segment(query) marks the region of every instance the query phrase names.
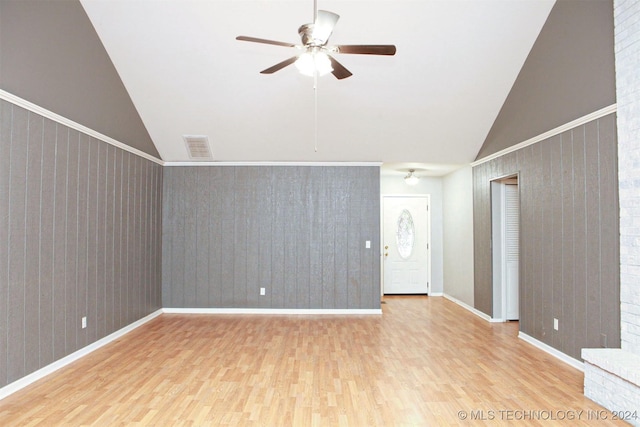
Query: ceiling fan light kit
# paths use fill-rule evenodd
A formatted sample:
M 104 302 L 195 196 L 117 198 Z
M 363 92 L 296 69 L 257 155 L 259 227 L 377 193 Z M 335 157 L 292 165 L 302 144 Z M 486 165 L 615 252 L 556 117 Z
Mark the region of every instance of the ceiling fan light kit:
M 353 74 L 329 54 L 332 53 L 382 55 L 395 55 L 397 48 L 393 45 L 343 45 L 327 46 L 328 40 L 340 16 L 330 11 L 318 10 L 314 14 L 314 23 L 301 25 L 298 30 L 302 45 L 296 45 L 289 43 L 247 36 L 237 36 L 236 40 L 288 47 L 294 47 L 304 52 L 299 55 L 287 59 L 273 66 L 261 71 L 262 74 L 271 74 L 293 63 L 302 74 L 310 76 L 320 76 L 331 73 L 338 79 L 345 79 Z
M 304 75 L 313 77 L 317 73 L 318 76 L 323 76 L 333 71 L 332 65 L 328 55 L 326 53 L 319 51 L 315 51 L 311 52 L 306 52 L 300 55 L 295 62 L 295 65 L 299 72 Z

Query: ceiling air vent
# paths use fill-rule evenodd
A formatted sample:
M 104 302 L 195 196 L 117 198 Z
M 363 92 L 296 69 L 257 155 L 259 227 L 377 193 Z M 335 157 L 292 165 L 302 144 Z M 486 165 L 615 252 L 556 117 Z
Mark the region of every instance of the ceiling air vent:
M 195 160 L 213 160 L 212 152 L 209 143 L 207 135 L 183 135 L 183 138 L 186 144 L 190 159 Z

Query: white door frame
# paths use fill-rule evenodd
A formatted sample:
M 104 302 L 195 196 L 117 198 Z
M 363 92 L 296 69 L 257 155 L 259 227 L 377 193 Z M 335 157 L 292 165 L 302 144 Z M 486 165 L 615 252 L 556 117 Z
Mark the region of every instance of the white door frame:
M 380 213 L 380 275 L 380 295 L 384 296 L 384 204 L 385 198 L 425 198 L 427 203 L 427 246 L 428 244 L 427 253 L 427 295 L 431 295 L 431 267 L 432 263 L 431 256 L 432 253 L 431 248 L 431 221 L 430 194 L 413 194 L 392 193 L 388 194 L 381 194 Z
M 507 280 L 505 252 L 506 244 L 506 236 L 504 232 L 506 213 L 506 205 L 505 198 L 506 186 L 511 179 L 518 185 L 519 174 L 511 174 L 501 178 L 491 180 L 491 237 L 492 287 L 493 308 L 492 311 L 492 320 L 498 322 L 507 322 Z M 520 300 L 520 280 L 518 280 L 518 305 Z M 520 267 L 518 274 L 520 275 Z

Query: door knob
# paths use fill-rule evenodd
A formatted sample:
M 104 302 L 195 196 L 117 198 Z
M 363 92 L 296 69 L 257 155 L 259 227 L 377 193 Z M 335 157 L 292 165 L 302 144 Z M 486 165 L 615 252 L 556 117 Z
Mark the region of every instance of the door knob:
M 388 245 L 386 245 L 385 248 L 385 250 L 388 249 Z

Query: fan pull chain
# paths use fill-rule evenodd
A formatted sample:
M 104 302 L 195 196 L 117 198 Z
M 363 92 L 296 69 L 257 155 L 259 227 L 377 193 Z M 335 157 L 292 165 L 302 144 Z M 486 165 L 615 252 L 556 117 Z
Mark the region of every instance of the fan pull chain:
M 318 152 L 318 116 L 317 97 L 317 93 L 318 75 L 317 70 L 314 74 L 314 83 L 313 87 L 314 93 L 314 152 Z

